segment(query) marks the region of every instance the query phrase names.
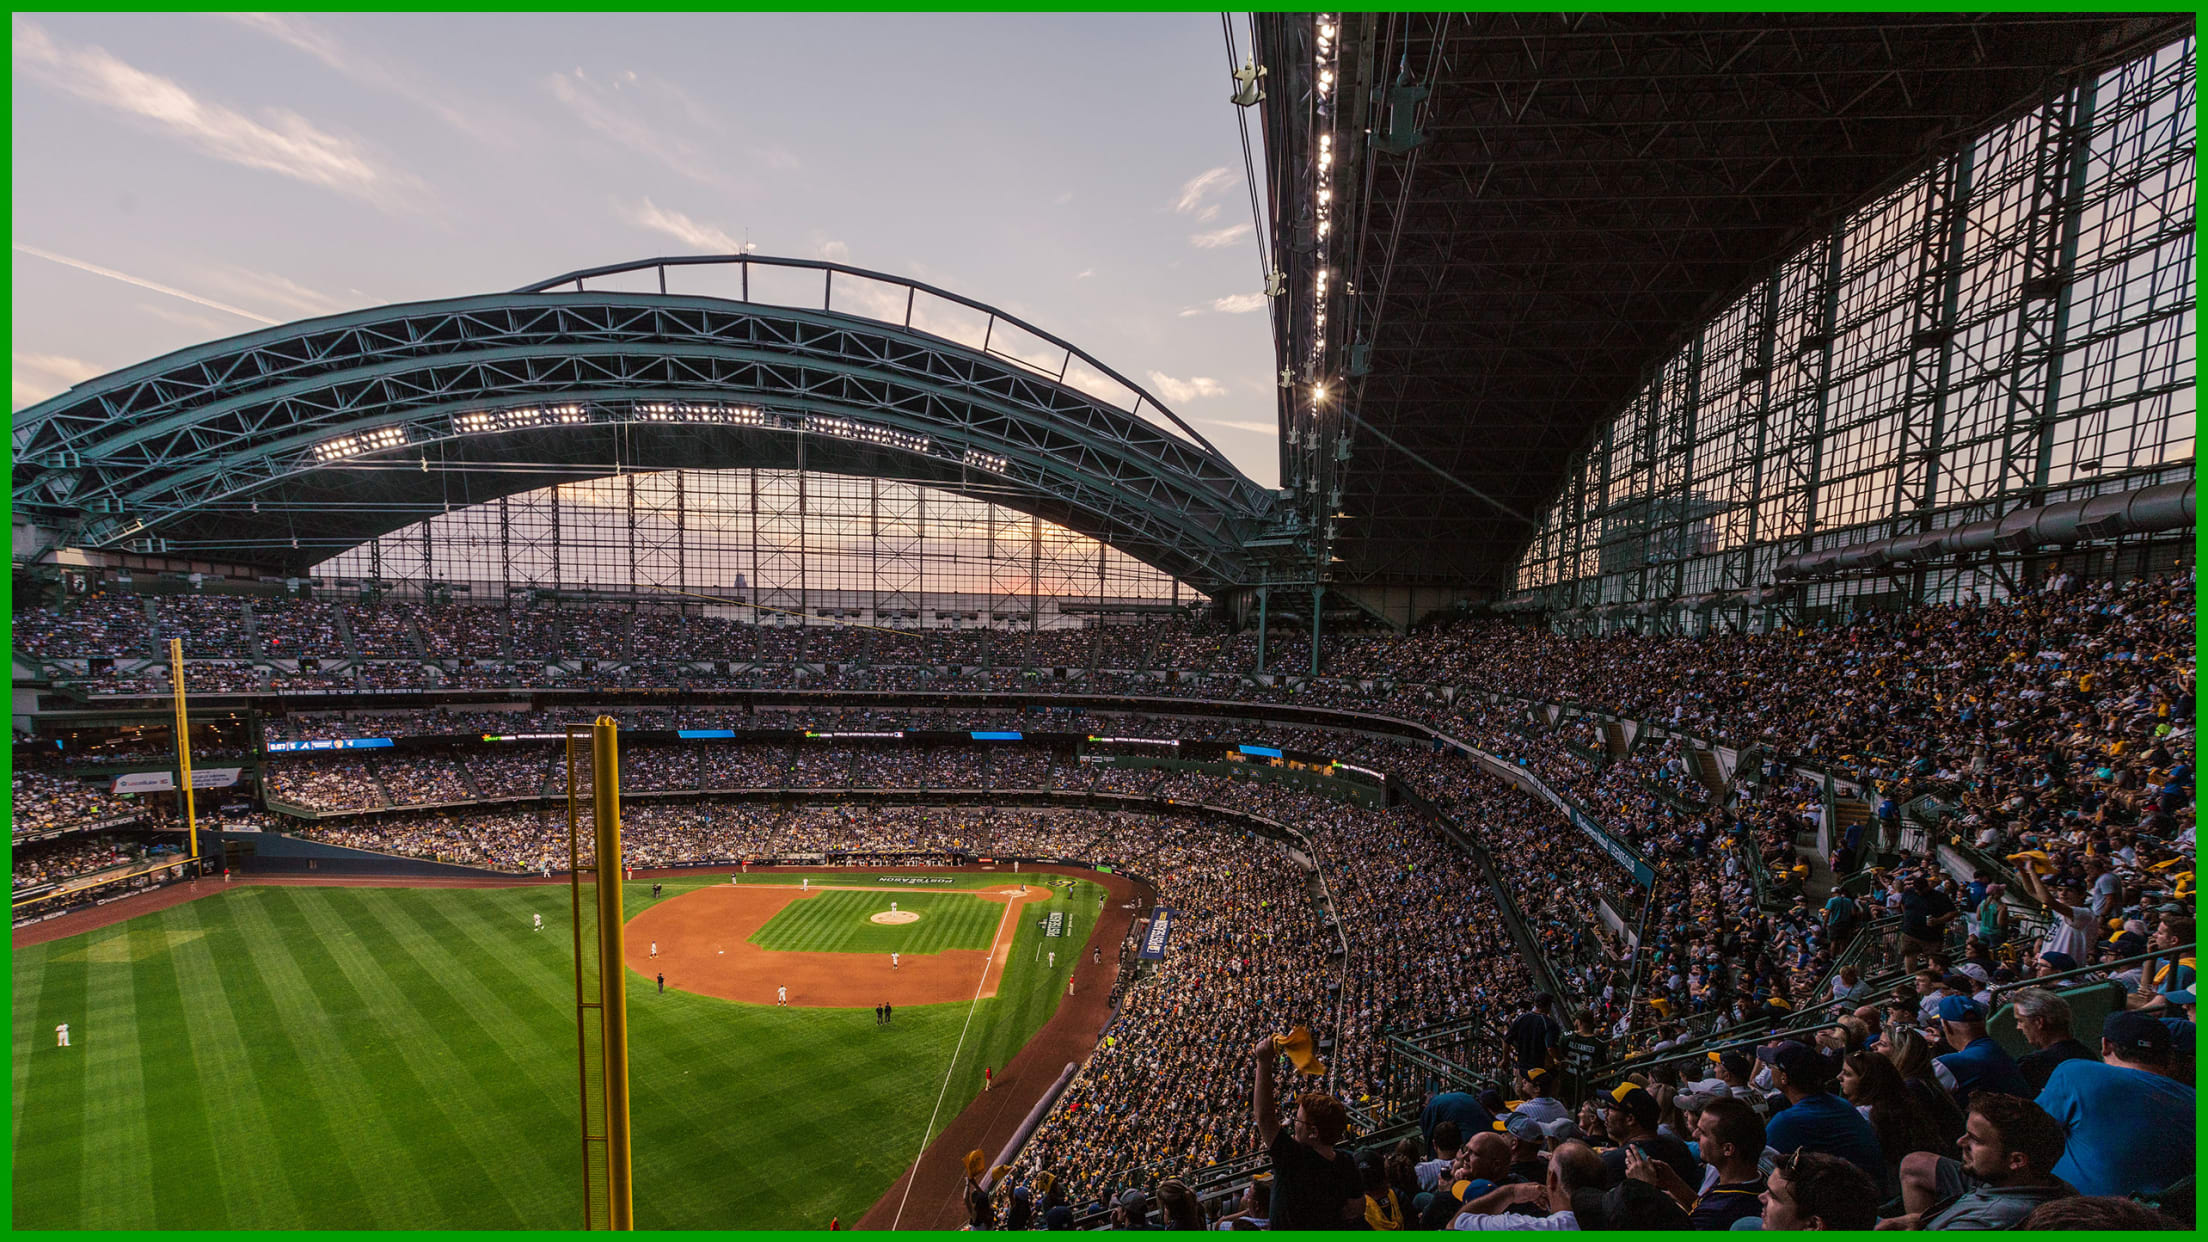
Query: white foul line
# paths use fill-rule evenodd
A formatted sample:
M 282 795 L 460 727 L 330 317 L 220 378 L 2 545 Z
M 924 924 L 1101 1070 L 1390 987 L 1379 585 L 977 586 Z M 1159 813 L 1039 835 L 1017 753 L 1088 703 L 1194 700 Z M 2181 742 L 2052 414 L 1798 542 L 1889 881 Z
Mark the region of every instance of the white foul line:
M 1013 903 L 1008 899 L 1006 917 L 1001 918 L 984 961 L 984 966 L 964 1024 L 950 1064 L 946 1071 L 946 1077 L 935 1108 L 923 1133 L 921 1149 L 913 1165 L 911 1174 L 907 1179 L 907 1188 L 892 1222 L 892 1231 L 896 1230 L 919 1172 L 918 1166 L 932 1136 L 933 1126 L 947 1093 L 972 1017 L 993 962 L 995 948 L 1014 908 Z

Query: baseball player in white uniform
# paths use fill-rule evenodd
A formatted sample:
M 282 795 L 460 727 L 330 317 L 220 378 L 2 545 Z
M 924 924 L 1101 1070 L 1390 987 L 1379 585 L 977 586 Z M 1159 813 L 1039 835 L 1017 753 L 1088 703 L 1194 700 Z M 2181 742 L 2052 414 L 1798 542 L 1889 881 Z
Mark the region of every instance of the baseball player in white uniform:
M 533 930 L 541 932 L 543 926 L 541 913 L 533 915 Z
M 899 969 L 900 954 L 896 952 L 892 952 L 892 961 L 893 969 Z
M 67 1023 L 56 1024 L 57 1047 L 70 1047 L 69 1028 Z
M 787 991 L 786 987 L 778 987 L 777 991 L 778 997 L 778 1005 L 787 1006 Z

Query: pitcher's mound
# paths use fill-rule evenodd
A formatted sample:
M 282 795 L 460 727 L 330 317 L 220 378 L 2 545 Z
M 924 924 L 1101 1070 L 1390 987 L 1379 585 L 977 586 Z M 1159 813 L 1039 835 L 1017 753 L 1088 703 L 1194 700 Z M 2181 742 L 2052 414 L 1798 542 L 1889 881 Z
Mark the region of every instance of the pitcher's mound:
M 922 917 L 917 913 L 910 911 L 885 911 L 870 916 L 870 922 L 877 924 L 892 925 L 905 924 L 917 921 Z

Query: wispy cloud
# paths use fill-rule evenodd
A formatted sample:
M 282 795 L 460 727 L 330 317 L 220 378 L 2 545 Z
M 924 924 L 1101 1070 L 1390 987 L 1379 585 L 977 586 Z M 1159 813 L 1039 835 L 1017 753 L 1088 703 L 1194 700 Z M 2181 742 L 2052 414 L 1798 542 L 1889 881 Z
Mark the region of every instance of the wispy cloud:
M 1186 318 L 1200 316 L 1208 311 L 1227 314 L 1242 314 L 1264 309 L 1268 300 L 1263 293 L 1246 293 L 1226 296 L 1213 300 L 1208 307 L 1199 306 L 1186 308 L 1178 312 L 1178 317 Z
M 1228 186 L 1233 181 L 1233 174 L 1225 165 L 1205 171 L 1183 184 L 1172 209 L 1178 214 L 1191 214 L 1200 211 L 1207 196 Z
M 233 334 L 237 330 L 236 325 L 213 317 L 173 309 L 148 302 L 137 303 L 136 309 L 161 321 L 179 326 L 209 339 L 213 339 Z
M 545 81 L 547 90 L 587 128 L 614 144 L 643 155 L 698 183 L 728 191 L 739 187 L 724 171 L 725 161 L 673 130 L 675 121 L 696 129 L 709 120 L 701 105 L 677 87 L 627 71 L 607 82 L 599 82 L 579 67 L 568 73 L 552 74 Z
M 104 373 L 105 368 L 76 358 L 57 355 L 14 353 L 12 357 L 11 388 L 13 407 L 18 409 L 42 401 L 86 380 Z
M 1268 422 L 1209 419 L 1194 419 L 1203 424 L 1277 437 L 1280 431 L 1276 422 Z
M 218 159 L 367 200 L 388 209 L 411 205 L 422 193 L 418 180 L 380 162 L 363 146 L 321 129 L 297 113 L 275 108 L 263 110 L 264 122 L 224 106 L 204 101 L 175 81 L 137 69 L 95 46 L 75 47 L 58 42 L 33 23 L 18 20 L 14 29 L 14 64 L 20 74 L 53 89 L 129 116 Z
M 815 257 L 826 261 L 838 263 L 848 263 L 850 259 L 850 247 L 845 242 L 828 238 L 816 231 L 810 238 Z
M 285 44 L 317 60 L 343 76 L 368 87 L 391 94 L 434 114 L 443 124 L 484 142 L 504 144 L 508 137 L 490 122 L 480 104 L 460 106 L 447 100 L 446 93 L 374 57 L 345 46 L 329 31 L 302 16 L 261 12 L 220 14 L 226 19 Z
M 13 245 L 14 251 L 183 300 L 266 325 L 277 325 L 280 321 L 193 293 L 45 250 L 16 241 Z
M 1190 235 L 1189 241 L 1194 247 L 1207 249 L 1225 247 L 1253 233 L 1253 225 L 1247 222 L 1243 222 L 1212 231 Z
M 1184 381 L 1154 370 L 1147 372 L 1147 377 L 1155 390 L 1168 401 L 1177 404 L 1200 398 L 1224 396 L 1227 392 L 1226 387 L 1214 379 L 1198 376 Z
M 1094 269 L 1085 269 L 1075 275 L 1074 279 L 1078 280 L 1090 278 L 1094 275 Z
M 356 308 L 358 303 L 336 297 L 303 285 L 282 275 L 226 264 L 204 268 L 203 280 L 225 294 L 247 302 L 274 307 L 292 318 L 307 318 L 325 316 Z
M 682 213 L 660 208 L 647 197 L 636 204 L 623 208 L 622 214 L 630 223 L 671 237 L 700 252 L 715 254 L 733 254 L 743 251 L 743 243 L 732 235 L 717 227 L 697 221 Z

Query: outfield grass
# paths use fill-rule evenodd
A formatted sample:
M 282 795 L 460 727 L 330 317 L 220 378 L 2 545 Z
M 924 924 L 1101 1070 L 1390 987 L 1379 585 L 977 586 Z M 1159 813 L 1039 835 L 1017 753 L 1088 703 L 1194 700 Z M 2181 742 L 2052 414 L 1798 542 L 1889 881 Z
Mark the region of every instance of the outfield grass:
M 1005 911 L 1004 905 L 961 892 L 893 892 L 832 890 L 796 900 L 777 913 L 749 938 L 752 943 L 774 951 L 931 954 L 949 950 L 986 950 L 991 946 Z M 887 911 L 893 901 L 900 911 L 919 914 L 917 922 L 884 925 L 871 922 L 869 917 Z
M 78 937 L 15 951 L 13 962 L 13 1224 L 18 1228 L 570 1228 L 578 1224 L 575 1024 L 565 888 L 490 890 L 243 887 Z M 979 1002 L 954 1065 L 967 1003 L 900 1008 L 894 1028 L 877 1028 L 869 1011 L 749 1006 L 677 992 L 656 995 L 645 977 L 629 975 L 636 1222 L 644 1228 L 822 1227 L 833 1214 L 852 1224 L 914 1158 L 950 1071 L 937 1130 L 979 1089 L 982 1065 L 1002 1066 L 1055 1009 L 1076 954 L 1051 971 L 1029 958 L 1041 933 L 1023 918 L 1000 996 Z M 1067 909 L 1077 946 L 1093 926 L 1100 890 L 1086 882 L 1030 910 Z M 652 904 L 648 881 L 624 887 L 630 914 Z M 74 1048 L 55 1048 L 53 1027 L 69 1022 Z M 698 886 L 675 880 L 664 898 Z

